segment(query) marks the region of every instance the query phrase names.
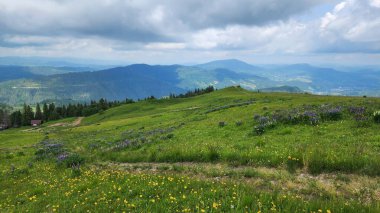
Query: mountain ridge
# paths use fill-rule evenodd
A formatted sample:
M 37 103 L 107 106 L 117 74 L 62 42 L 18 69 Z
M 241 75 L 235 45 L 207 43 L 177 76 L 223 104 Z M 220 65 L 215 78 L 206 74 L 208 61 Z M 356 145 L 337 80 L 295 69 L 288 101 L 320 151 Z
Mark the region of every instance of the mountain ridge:
M 0 102 L 7 103 L 11 105 L 19 105 L 25 102 L 31 104 L 50 99 L 68 99 L 80 102 L 103 98 L 111 100 L 122 100 L 126 98 L 141 99 L 149 96 L 162 97 L 174 93 L 180 93 L 197 88 L 204 88 L 211 85 L 218 89 L 239 84 L 244 88 L 252 90 L 281 87 L 285 86 L 298 88 L 302 91 L 318 94 L 354 95 L 380 96 L 380 76 L 376 77 L 380 72 L 344 72 L 330 68 L 315 67 L 309 64 L 301 64 L 281 65 L 270 67 L 259 67 L 234 59 L 212 61 L 203 65 L 185 66 L 176 64 L 170 65 L 163 65 L 135 64 L 107 69 L 91 71 L 81 71 L 44 75 L 34 74 L 27 68 L 14 66 L 8 73 L 13 73 L 15 77 L 8 79 L 3 78 L 3 82 L 0 81 Z

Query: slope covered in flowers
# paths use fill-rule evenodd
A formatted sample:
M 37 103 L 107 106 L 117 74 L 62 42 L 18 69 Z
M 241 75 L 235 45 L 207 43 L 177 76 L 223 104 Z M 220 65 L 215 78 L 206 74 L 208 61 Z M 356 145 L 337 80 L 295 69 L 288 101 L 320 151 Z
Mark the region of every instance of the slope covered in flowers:
M 375 113 L 380 110 L 380 100 L 375 98 L 317 96 L 305 94 L 263 93 L 249 92 L 240 88 L 228 88 L 196 97 L 144 101 L 121 106 L 84 119 L 80 126 L 52 126 L 48 124 L 36 129 L 12 129 L 0 133 L 0 199 L 0 210 L 7 212 L 59 212 L 75 211 L 106 212 L 110 211 L 125 212 L 267 212 L 275 211 L 286 212 L 378 212 L 380 208 L 380 126 Z

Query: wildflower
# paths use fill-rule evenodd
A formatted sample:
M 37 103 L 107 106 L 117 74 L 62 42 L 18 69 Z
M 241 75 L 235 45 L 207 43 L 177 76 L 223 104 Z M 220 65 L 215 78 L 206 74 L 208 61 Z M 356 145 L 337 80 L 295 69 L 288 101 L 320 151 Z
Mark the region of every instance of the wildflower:
M 217 209 L 219 205 L 218 204 L 218 203 L 213 202 L 213 206 L 212 204 L 213 208 Z

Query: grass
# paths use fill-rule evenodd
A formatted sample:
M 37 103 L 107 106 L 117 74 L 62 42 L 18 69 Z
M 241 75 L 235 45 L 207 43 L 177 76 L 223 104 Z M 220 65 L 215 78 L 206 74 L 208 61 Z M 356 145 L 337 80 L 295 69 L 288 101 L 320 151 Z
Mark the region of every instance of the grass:
M 268 129 L 260 136 L 256 135 L 253 128 L 256 124 L 253 118 L 256 114 L 269 115 L 277 110 L 299 108 L 305 105 L 318 105 L 326 104 L 348 106 L 364 106 L 373 111 L 380 110 L 380 100 L 376 98 L 319 96 L 303 94 L 265 93 L 249 92 L 240 88 L 228 88 L 208 94 L 185 99 L 151 100 L 120 106 L 84 119 L 80 126 L 49 127 L 49 122 L 38 129 L 13 129 L 0 132 L 0 187 L 0 208 L 8 212 L 30 211 L 34 212 L 47 211 L 113 211 L 159 212 L 168 211 L 200 212 L 257 211 L 267 212 L 274 209 L 284 212 L 328 212 L 378 212 L 380 197 L 380 144 L 379 125 L 372 121 L 363 127 L 358 127 L 354 118 L 345 110 L 341 119 L 324 121 L 317 125 L 299 124 L 280 124 Z M 46 138 L 62 143 L 66 151 L 82 156 L 86 163 L 80 170 L 79 175 L 76 170 L 63 168 L 56 165 L 56 159 L 35 161 L 36 144 Z M 118 165 L 131 164 L 128 168 L 118 170 Z M 317 181 L 326 175 L 330 175 L 329 181 Z M 185 185 L 191 190 L 183 198 Z M 73 119 L 57 122 L 72 122 Z M 354 181 L 362 179 L 369 182 Z

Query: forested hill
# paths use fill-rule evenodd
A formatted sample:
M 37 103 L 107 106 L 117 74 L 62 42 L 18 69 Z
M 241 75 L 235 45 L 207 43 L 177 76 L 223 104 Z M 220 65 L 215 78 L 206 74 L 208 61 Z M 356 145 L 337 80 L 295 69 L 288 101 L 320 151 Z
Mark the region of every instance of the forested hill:
M 341 71 L 331 68 L 316 67 L 306 64 L 280 65 L 271 65 L 254 66 L 238 60 L 221 60 L 193 66 L 173 65 L 157 65 L 137 64 L 97 71 L 85 71 L 81 68 L 66 70 L 64 74 L 42 75 L 43 69 L 38 67 L 26 68 L 9 66 L 2 71 L 0 67 L 0 103 L 6 103 L 13 106 L 25 103 L 32 104 L 49 100 L 56 100 L 60 102 L 67 99 L 71 102 L 87 102 L 104 98 L 111 100 L 124 100 L 125 98 L 140 99 L 150 96 L 160 97 L 167 96 L 171 93 L 179 94 L 197 88 L 204 88 L 211 85 L 218 89 L 230 86 L 239 85 L 246 89 L 253 90 L 271 91 L 284 90 L 288 92 L 298 92 L 303 91 L 315 94 L 366 96 L 380 96 L 380 72 L 376 70 L 365 70 L 361 69 L 346 71 Z
M 221 88 L 229 85 L 244 84 L 254 89 L 257 85 L 262 85 L 271 84 L 268 79 L 245 73 L 240 74 L 226 69 L 206 70 L 195 67 L 189 67 L 177 65 L 163 66 L 154 66 L 142 64 L 133 65 L 92 72 L 80 72 L 46 76 L 35 76 L 32 78 L 21 79 L 0 83 L 0 102 L 7 103 L 14 105 L 21 104 L 25 102 L 31 104 L 43 101 L 47 99 L 65 99 L 81 101 L 88 101 L 102 98 L 106 98 L 110 100 L 123 100 L 126 98 L 139 99 L 151 96 L 160 97 L 167 96 L 172 93 L 179 94 L 195 88 L 203 88 L 215 84 Z

